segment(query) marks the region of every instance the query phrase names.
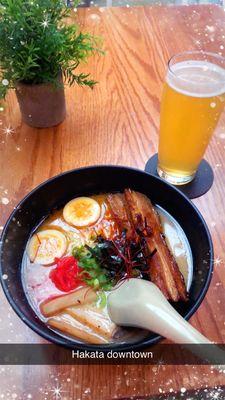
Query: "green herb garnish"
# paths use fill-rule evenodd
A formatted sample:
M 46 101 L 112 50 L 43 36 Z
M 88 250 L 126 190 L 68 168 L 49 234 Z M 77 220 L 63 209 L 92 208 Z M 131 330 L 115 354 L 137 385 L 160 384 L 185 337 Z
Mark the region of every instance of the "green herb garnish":
M 104 308 L 107 304 L 107 297 L 104 291 L 100 291 L 98 294 L 98 298 L 97 305 L 99 308 Z
M 112 282 L 109 275 L 108 271 L 101 267 L 98 261 L 87 246 L 81 246 L 81 247 L 73 249 L 72 254 L 78 261 L 78 265 L 84 270 L 81 273 L 82 279 L 90 286 L 96 289 L 110 290 L 112 287 Z

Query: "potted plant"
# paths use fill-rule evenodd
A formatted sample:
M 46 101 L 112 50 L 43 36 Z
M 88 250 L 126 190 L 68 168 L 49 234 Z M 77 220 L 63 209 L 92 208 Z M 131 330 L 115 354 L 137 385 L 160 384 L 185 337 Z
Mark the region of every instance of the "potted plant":
M 63 83 L 83 85 L 93 88 L 96 83 L 89 75 L 81 72 L 76 73 L 76 68 L 90 56 L 97 52 L 102 52 L 98 38 L 88 33 L 82 33 L 76 23 L 68 24 L 66 18 L 70 15 L 70 11 L 63 0 L 0 0 L 0 98 L 4 100 L 8 89 L 15 89 L 23 119 L 28 125 L 36 127 L 48 127 L 56 125 L 63 121 L 66 112 L 64 90 Z

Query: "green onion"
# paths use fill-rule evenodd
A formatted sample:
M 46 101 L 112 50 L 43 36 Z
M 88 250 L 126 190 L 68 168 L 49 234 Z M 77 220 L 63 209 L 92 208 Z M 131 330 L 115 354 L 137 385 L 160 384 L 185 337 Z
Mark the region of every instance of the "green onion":
M 72 251 L 74 258 L 78 260 L 78 264 L 83 270 L 81 273 L 82 278 L 87 284 L 95 289 L 100 288 L 104 290 L 110 290 L 112 287 L 112 283 L 107 271 L 101 267 L 99 262 L 95 254 L 90 251 L 88 247 L 83 246 L 79 247 L 74 247 Z
M 107 304 L 107 297 L 105 293 L 105 292 L 102 291 L 98 293 L 98 304 L 97 304 L 99 308 L 104 308 Z

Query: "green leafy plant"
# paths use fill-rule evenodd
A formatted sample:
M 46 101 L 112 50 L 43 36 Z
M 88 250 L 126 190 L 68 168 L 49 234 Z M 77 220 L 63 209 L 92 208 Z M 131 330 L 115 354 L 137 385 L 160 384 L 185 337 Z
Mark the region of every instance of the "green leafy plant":
M 75 71 L 81 62 L 87 61 L 88 57 L 95 53 L 103 53 L 100 39 L 88 33 L 82 33 L 75 22 L 69 24 L 66 18 L 70 16 L 70 11 L 65 5 L 65 1 L 61 0 L 0 0 L 0 98 L 5 98 L 8 88 L 15 88 L 18 81 L 30 84 L 50 83 L 57 84 L 60 72 L 62 72 L 65 82 L 72 86 L 75 83 L 88 86 L 92 88 L 97 82 L 90 78 L 89 74 L 81 73 L 76 74 Z

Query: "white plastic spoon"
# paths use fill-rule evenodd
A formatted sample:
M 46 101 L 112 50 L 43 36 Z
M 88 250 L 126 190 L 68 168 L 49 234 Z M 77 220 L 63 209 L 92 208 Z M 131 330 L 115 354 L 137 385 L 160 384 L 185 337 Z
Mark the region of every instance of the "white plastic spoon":
M 153 331 L 171 340 L 176 343 L 187 344 L 214 344 L 194 328 L 172 307 L 160 290 L 155 284 L 145 280 L 132 278 L 125 281 L 116 288 L 109 294 L 107 302 L 109 316 L 115 324 L 122 326 L 127 326 L 138 327 Z M 225 353 L 215 345 L 208 348 L 208 354 L 205 353 L 205 348 L 197 346 L 194 351 L 198 356 L 212 360 L 213 365 L 217 359 L 218 361 L 218 356 L 225 361 Z M 218 351 L 214 352 L 216 347 Z

